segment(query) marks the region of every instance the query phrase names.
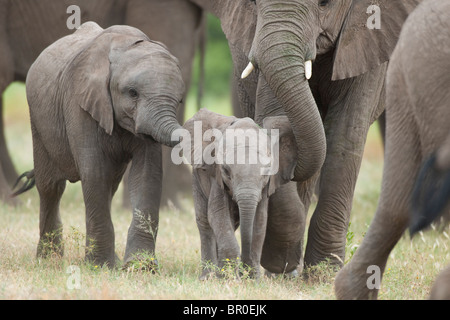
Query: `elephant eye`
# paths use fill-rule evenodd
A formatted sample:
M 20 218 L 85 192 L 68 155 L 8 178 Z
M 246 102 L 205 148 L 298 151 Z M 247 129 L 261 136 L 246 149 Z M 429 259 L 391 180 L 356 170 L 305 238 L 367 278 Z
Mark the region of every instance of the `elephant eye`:
M 138 93 L 135 89 L 131 88 L 128 91 L 129 96 L 132 98 L 136 98 L 138 97 Z
M 326 6 L 329 2 L 329 0 L 320 0 L 319 2 L 319 6 Z

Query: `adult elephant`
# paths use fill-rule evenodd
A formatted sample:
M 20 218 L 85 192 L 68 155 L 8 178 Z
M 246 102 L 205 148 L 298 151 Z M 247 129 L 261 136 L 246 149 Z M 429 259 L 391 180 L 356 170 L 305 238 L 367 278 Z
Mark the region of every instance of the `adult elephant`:
M 24 81 L 29 68 L 44 48 L 63 36 L 70 34 L 74 31 L 68 28 L 67 21 L 74 12 L 68 14 L 67 10 L 70 5 L 77 5 L 81 10 L 80 14 L 81 22 L 94 21 L 104 28 L 112 25 L 123 24 L 134 26 L 146 33 L 151 39 L 162 42 L 167 46 L 170 52 L 179 59 L 184 83 L 188 89 L 190 83 L 192 62 L 195 52 L 197 42 L 202 35 L 202 9 L 188 1 L 172 0 L 77 0 L 73 1 L 63 0 L 0 0 L 0 93 L 3 93 L 10 83 L 14 81 Z M 10 187 L 17 178 L 17 174 L 8 152 L 5 139 L 2 102 L 0 99 L 0 200 L 11 202 L 15 200 L 9 197 Z M 187 166 L 181 166 L 169 168 L 171 161 L 164 161 L 166 173 L 163 186 L 163 199 L 176 199 L 176 190 L 185 191 L 188 187 L 190 193 L 190 173 Z M 177 116 L 179 123 L 184 123 L 184 104 L 180 104 Z M 186 177 L 187 181 L 180 181 L 180 177 Z M 163 156 L 169 154 L 167 148 Z
M 336 296 L 340 299 L 377 299 L 378 287 L 367 286 L 369 267 L 378 266 L 380 280 L 391 251 L 407 228 L 411 220 L 416 222 L 412 224 L 410 231 L 416 232 L 426 225 L 438 214 L 446 214 L 450 211 L 448 205 L 450 177 L 450 139 L 448 122 L 450 118 L 449 98 L 450 94 L 447 89 L 450 84 L 450 63 L 447 58 L 450 52 L 450 1 L 426 0 L 412 13 L 405 24 L 392 57 L 387 76 L 386 105 L 386 152 L 381 193 L 375 216 L 361 244 L 350 262 L 338 274 L 335 281 Z M 410 211 L 419 213 L 419 219 L 410 217 Z M 426 165 L 419 174 L 423 161 Z M 417 180 L 419 187 L 413 188 Z
M 219 17 L 228 40 L 234 63 L 235 76 L 239 78 L 243 69 L 246 79 L 238 79 L 238 89 L 243 115 L 253 117 L 259 124 L 265 116 L 286 114 L 291 122 L 300 155 L 296 166 L 294 180 L 299 181 L 298 191 L 306 206 L 309 204 L 313 186 L 320 170 L 320 196 L 310 224 L 305 259 L 305 265 L 313 265 L 328 259 L 335 264 L 341 266 L 345 255 L 345 241 L 354 190 L 362 158 L 367 132 L 371 123 L 380 115 L 384 108 L 384 81 L 388 60 L 395 45 L 404 20 L 420 0 L 391 1 L 379 0 L 376 7 L 371 0 L 294 0 L 290 1 L 272 0 L 214 0 L 190 0 Z

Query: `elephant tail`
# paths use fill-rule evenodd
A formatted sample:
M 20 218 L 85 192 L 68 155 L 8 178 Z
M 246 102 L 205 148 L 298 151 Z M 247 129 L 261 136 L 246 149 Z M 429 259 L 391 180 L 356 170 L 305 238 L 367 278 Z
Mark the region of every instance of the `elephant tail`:
M 430 225 L 431 223 L 444 214 L 445 208 L 450 202 L 450 170 L 443 171 L 436 168 L 436 154 L 433 154 L 422 166 L 415 184 L 412 195 L 412 204 L 409 230 L 411 237 L 416 233 Z
M 21 175 L 18 178 L 15 183 L 13 187 L 13 191 L 17 187 L 20 181 L 24 178 L 26 178 L 26 180 L 24 184 L 16 191 L 9 196 L 14 197 L 15 197 L 29 190 L 35 186 L 35 177 L 34 168 L 33 170 L 25 172 Z

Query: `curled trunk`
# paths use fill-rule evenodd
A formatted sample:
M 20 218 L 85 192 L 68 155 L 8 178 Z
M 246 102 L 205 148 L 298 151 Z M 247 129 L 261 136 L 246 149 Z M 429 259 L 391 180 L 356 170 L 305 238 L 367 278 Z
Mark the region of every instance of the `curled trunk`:
M 136 118 L 136 133 L 139 134 L 149 135 L 158 142 L 170 147 L 175 146 L 179 141 L 172 141 L 173 132 L 177 129 L 182 129 L 181 125 L 178 122 L 176 116 L 176 106 L 178 102 L 169 103 L 165 101 L 158 103 L 158 101 L 152 101 L 152 104 L 138 110 Z
M 307 80 L 311 76 L 309 61 L 315 57 L 315 42 L 314 31 L 308 30 L 310 23 L 307 8 L 302 8 L 297 5 L 290 7 L 285 4 L 281 5 L 261 6 L 258 16 L 257 34 L 250 55 L 252 60 L 256 60 L 258 67 L 283 108 L 291 123 L 297 144 L 299 158 L 295 169 L 294 180 L 303 181 L 313 176 L 322 166 L 325 159 L 326 149 L 326 140 L 322 120 Z M 305 75 L 305 61 L 307 70 Z

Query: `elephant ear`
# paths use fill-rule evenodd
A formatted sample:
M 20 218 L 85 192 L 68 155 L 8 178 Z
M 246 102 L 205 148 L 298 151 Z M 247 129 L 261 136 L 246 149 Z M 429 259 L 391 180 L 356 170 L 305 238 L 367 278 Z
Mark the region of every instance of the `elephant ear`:
M 270 177 L 269 182 L 268 194 L 269 196 L 275 192 L 278 187 L 289 182 L 293 179 L 295 167 L 297 162 L 298 154 L 297 146 L 295 138 L 289 119 L 285 116 L 275 116 L 271 117 L 266 117 L 263 122 L 263 127 L 269 131 L 272 129 L 279 129 L 279 136 L 278 143 L 273 147 L 278 149 L 278 162 L 279 164 L 277 173 Z
M 339 80 L 357 76 L 373 69 L 389 60 L 392 53 L 395 47 L 403 24 L 409 14 L 422 0 L 353 0 L 352 5 L 347 17 L 344 22 L 336 47 L 333 68 L 332 80 Z M 379 19 L 379 25 L 377 25 L 377 19 Z
M 211 8 L 206 4 L 206 9 L 212 11 L 220 20 L 222 29 L 228 41 L 230 46 L 239 48 L 248 54 L 250 51 L 255 34 L 255 30 L 257 18 L 256 5 L 250 1 L 222 1 L 218 11 L 214 3 Z
M 204 135 L 206 131 L 215 129 L 220 131 L 223 135 L 225 131 L 237 118 L 233 116 L 225 116 L 208 110 L 204 108 L 202 108 L 190 119 L 182 126 L 190 133 L 191 153 L 191 163 L 194 169 L 207 169 L 209 165 L 205 163 L 203 153 L 207 147 L 213 147 L 209 145 L 213 142 L 207 139 L 203 140 Z M 200 158 L 202 162 L 199 162 Z M 200 137 L 197 135 L 201 134 Z
M 98 29 L 87 30 L 82 28 L 74 34 L 81 33 L 90 33 L 90 35 L 94 32 L 97 34 L 87 44 L 74 58 L 70 63 L 68 68 L 65 72 L 70 80 L 71 95 L 70 99 L 78 104 L 77 105 L 90 114 L 93 119 L 111 136 L 114 125 L 114 116 L 112 102 L 109 89 L 110 69 L 110 64 L 109 55 L 112 43 L 116 35 L 102 30 L 99 34 Z M 92 28 L 92 26 L 87 27 Z

